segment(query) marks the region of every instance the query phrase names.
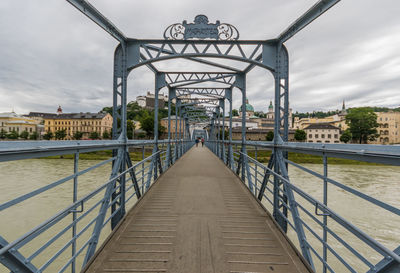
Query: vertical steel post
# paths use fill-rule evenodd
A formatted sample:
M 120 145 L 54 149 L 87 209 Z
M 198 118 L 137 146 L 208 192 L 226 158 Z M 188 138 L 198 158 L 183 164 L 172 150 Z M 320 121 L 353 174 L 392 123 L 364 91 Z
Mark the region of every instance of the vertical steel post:
M 215 140 L 216 142 L 215 135 L 215 114 L 214 112 L 211 120 L 210 137 L 212 141 L 211 144 L 212 142 L 212 150 L 215 154 Z
M 175 112 L 175 147 L 174 145 L 175 151 L 175 156 L 174 154 L 175 162 L 178 158 L 178 109 L 180 106 L 180 100 L 176 99 Z
M 217 136 L 216 149 L 216 153 L 219 158 L 220 158 L 220 136 L 221 132 L 220 125 L 220 107 L 217 107 L 216 111 L 217 115 L 216 117 L 217 119 Z
M 78 152 L 74 154 L 74 169 L 73 190 L 73 202 L 74 204 L 77 200 L 78 196 L 78 178 L 77 174 L 79 170 L 79 152 Z M 77 218 L 77 213 L 74 209 L 73 214 L 72 239 L 73 237 L 72 244 L 72 257 L 76 256 L 75 255 L 76 251 L 76 238 L 75 240 L 76 234 L 76 224 L 75 222 Z M 75 273 L 76 267 L 76 260 L 77 259 L 73 258 L 71 265 L 71 273 Z
M 183 144 L 182 140 L 183 136 L 183 109 L 181 108 L 179 112 L 179 121 L 180 125 L 179 130 L 179 144 L 180 142 L 179 151 L 179 157 L 181 157 L 183 153 Z
M 154 141 L 153 154 L 155 154 L 158 150 L 158 101 L 159 89 L 160 91 L 158 84 L 158 76 L 156 73 L 155 92 L 154 111 Z M 157 164 L 158 156 L 154 156 L 153 158 L 154 176 L 154 180 L 156 180 L 158 176 L 157 169 Z
M 114 63 L 114 68 L 113 107 L 113 126 L 117 129 L 113 131 L 113 139 L 117 139 L 124 143 L 124 147 L 119 148 L 118 154 L 116 150 L 112 151 L 114 156 L 122 156 L 119 168 L 119 172 L 124 172 L 125 168 L 125 157 L 127 150 L 127 78 L 128 74 L 127 67 L 127 62 L 128 56 L 126 43 L 121 43 L 115 52 Z M 113 216 L 110 222 L 113 230 L 125 214 L 125 190 L 126 174 L 124 174 L 116 180 L 114 191 L 112 193 L 111 200 L 118 199 L 118 202 L 114 202 L 111 207 L 111 212 Z M 121 100 L 119 105 L 118 96 Z M 120 150 L 124 150 L 120 154 Z
M 226 97 L 227 96 L 228 96 L 229 104 L 229 114 L 230 112 L 229 119 L 229 153 L 228 151 L 229 157 L 229 164 L 231 169 L 233 170 L 234 168 L 234 159 L 233 155 L 232 138 L 232 116 L 233 118 L 232 109 L 233 109 L 232 102 L 232 88 L 225 90 Z
M 171 163 L 172 163 L 171 148 L 171 105 L 173 97 L 173 94 L 174 92 L 172 88 L 169 88 L 168 93 L 169 91 L 168 98 L 168 141 L 167 152 L 167 156 L 166 160 L 167 160 L 166 168 L 169 168 Z
M 244 154 L 246 154 L 246 148 L 245 144 L 246 140 L 246 91 L 244 81 L 245 80 L 241 77 L 237 77 L 237 80 L 241 78 L 242 84 L 241 82 L 242 102 L 242 112 L 241 110 L 242 116 L 242 124 L 241 128 L 242 132 L 241 141 L 241 150 L 242 154 L 241 169 L 242 167 L 241 173 L 241 177 L 244 182 L 245 182 L 245 165 Z
M 255 164 L 255 175 L 254 173 L 255 180 L 254 184 L 255 188 L 255 196 L 257 196 L 257 191 L 258 175 L 258 171 L 257 166 L 259 165 Z M 255 150 L 254 148 L 255 154 L 255 159 L 257 162 L 258 157 L 257 159 L 257 147 L 256 145 L 254 146 Z
M 143 195 L 144 193 L 144 162 L 142 162 L 142 187 L 141 191 Z M 143 144 L 142 149 L 142 160 L 144 160 L 145 156 L 145 147 Z
M 166 74 L 157 72 L 155 75 L 155 92 L 154 113 L 154 143 L 153 154 L 157 153 L 159 149 L 158 147 L 159 133 L 158 123 L 159 99 L 159 92 L 162 87 L 166 86 L 165 75 Z M 154 180 L 156 180 L 158 176 L 158 172 L 162 173 L 163 172 L 161 162 L 160 154 L 158 152 L 153 158 L 154 176 Z
M 226 163 L 225 145 L 225 96 L 223 100 L 222 98 L 220 101 L 220 107 L 222 107 L 222 134 L 221 151 L 221 157 L 224 163 Z
M 277 145 L 283 142 L 281 135 L 281 98 L 282 100 L 281 91 L 281 77 L 282 73 L 281 56 L 282 44 L 277 44 L 274 49 L 275 51 L 274 55 L 275 61 L 275 72 L 273 73 L 275 84 L 274 112 L 274 136 L 273 143 L 274 141 L 273 155 L 277 155 L 280 151 L 278 150 Z M 280 195 L 281 189 L 284 193 L 283 184 L 279 178 L 274 174 L 274 184 L 273 191 L 274 195 L 273 202 L 273 215 L 276 220 L 284 231 L 287 232 L 287 223 L 285 217 L 287 218 L 287 210 L 286 206 L 281 204 L 281 202 L 287 203 L 287 198 L 285 194 Z M 275 161 L 273 164 L 275 174 L 276 173 L 280 173 L 280 164 L 279 160 L 282 159 L 278 156 L 273 156 Z M 279 212 L 282 209 L 283 218 Z
M 327 238 L 328 234 L 327 233 L 327 229 L 328 219 L 326 214 L 324 212 L 323 219 L 323 240 L 324 244 L 323 245 L 323 258 L 324 262 L 323 267 L 323 273 L 327 273 L 327 267 L 325 263 L 326 263 L 327 263 Z M 328 176 L 328 168 L 327 157 L 325 153 L 323 153 L 324 176 L 323 187 L 323 202 L 326 207 L 327 207 L 328 203 L 328 180 L 327 182 Z

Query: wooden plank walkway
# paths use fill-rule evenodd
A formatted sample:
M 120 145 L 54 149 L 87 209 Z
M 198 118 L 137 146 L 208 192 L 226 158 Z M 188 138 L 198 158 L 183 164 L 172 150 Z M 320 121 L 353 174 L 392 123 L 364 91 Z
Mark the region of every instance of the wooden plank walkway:
M 143 272 L 204 273 L 217 273 L 221 272 L 234 273 L 245 272 L 249 273 L 268 272 L 278 273 L 311 272 L 299 257 L 265 211 L 238 178 L 211 152 L 205 147 L 194 147 L 189 151 L 154 184 L 149 191 L 127 215 L 125 219 L 114 232 L 88 265 L 84 272 Z

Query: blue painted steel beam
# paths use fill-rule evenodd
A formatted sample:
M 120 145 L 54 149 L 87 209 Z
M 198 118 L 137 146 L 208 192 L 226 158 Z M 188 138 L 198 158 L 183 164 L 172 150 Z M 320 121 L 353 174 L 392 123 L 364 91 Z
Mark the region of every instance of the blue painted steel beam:
M 67 0 L 67 2 L 68 2 L 80 11 L 90 19 L 98 25 L 113 37 L 117 40 L 122 43 L 126 41 L 127 37 L 109 20 L 102 14 L 93 6 L 88 2 L 85 0 Z
M 117 149 L 124 146 L 133 147 L 137 146 L 150 145 L 154 143 L 152 140 L 128 140 L 126 144 L 118 140 L 84 140 L 82 141 L 0 141 L 0 162 L 42 157 L 60 155 L 73 154 L 78 152 L 83 153 L 96 151 Z M 166 140 L 161 140 L 160 143 L 168 142 Z
M 27 261 L 25 257 L 18 251 L 15 249 L 11 249 L 4 254 L 0 256 L 0 261 L 4 266 L 8 268 L 13 272 L 30 273 L 37 272 L 37 268 L 31 263 Z M 5 239 L 0 236 L 0 248 L 2 248 L 9 244 Z
M 278 39 L 280 43 L 284 43 L 305 27 L 324 13 L 340 1 L 341 0 L 320 0 L 306 12 L 301 16 L 285 30 L 279 35 Z
M 254 145 L 265 148 L 270 149 L 277 147 L 289 152 L 302 153 L 321 156 L 325 153 L 327 157 L 343 158 L 368 162 L 379 163 L 400 166 L 400 146 L 386 145 L 356 144 L 331 144 L 286 142 L 275 145 L 271 142 L 263 141 L 247 141 L 245 145 Z M 239 141 L 233 141 L 233 143 L 239 144 Z
M 393 258 L 389 257 L 386 257 L 380 261 L 375 267 L 375 270 L 370 270 L 366 273 L 396 273 L 400 272 L 400 263 L 394 261 Z M 399 255 L 400 257 L 400 246 L 393 251 L 393 252 Z

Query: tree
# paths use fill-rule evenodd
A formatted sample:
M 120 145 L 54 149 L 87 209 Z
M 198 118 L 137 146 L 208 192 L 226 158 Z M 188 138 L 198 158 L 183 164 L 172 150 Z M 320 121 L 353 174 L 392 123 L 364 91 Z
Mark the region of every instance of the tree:
M 274 132 L 273 131 L 269 131 L 266 136 L 266 138 L 265 136 L 266 141 L 272 141 L 274 138 Z
M 232 116 L 239 116 L 239 113 L 237 109 L 233 109 L 232 112 Z
M 224 140 L 228 140 L 229 138 L 229 132 L 226 130 L 224 130 Z M 220 132 L 220 139 L 222 139 L 222 137 L 223 131 L 221 127 Z
M 143 129 L 146 133 L 147 136 L 151 137 L 153 135 L 154 131 L 154 117 L 152 116 L 147 116 L 141 120 L 141 129 Z
M 303 130 L 297 129 L 295 132 L 294 136 L 295 140 L 300 141 L 305 141 L 306 139 L 306 132 Z
M 374 113 L 372 108 L 368 107 L 360 107 L 358 108 L 354 108 L 350 109 L 348 114 L 346 116 L 346 122 L 349 126 L 349 130 L 352 135 L 352 138 L 360 143 L 367 143 L 368 140 L 372 141 L 376 139 L 379 135 L 376 129 L 379 125 L 377 121 L 377 115 Z
M 76 140 L 81 140 L 83 136 L 83 132 L 77 131 L 73 134 L 73 138 Z
M 105 130 L 102 135 L 102 138 L 105 139 L 109 139 L 110 137 L 110 135 L 108 131 L 106 130 Z
M 66 136 L 66 131 L 64 128 L 63 130 L 59 130 L 55 132 L 55 138 L 58 140 L 63 140 Z
M 146 136 L 146 134 L 142 132 L 141 132 L 137 134 L 137 138 L 140 139 L 144 139 Z
M 349 130 L 348 128 L 347 131 L 346 129 L 340 137 L 340 141 L 346 143 L 347 143 L 352 139 L 352 135 L 350 131 Z
M 37 140 L 39 136 L 37 132 L 35 130 L 29 137 L 30 140 Z
M 134 126 L 135 128 L 133 121 L 131 120 L 127 120 L 127 138 L 129 139 L 133 139 L 134 137 Z
M 98 139 L 100 138 L 100 137 L 98 132 L 94 131 L 90 133 L 89 138 L 91 139 L 95 139 L 93 140 Z
M 149 137 L 153 137 L 154 135 L 154 116 L 147 116 L 141 120 L 141 129 L 145 131 L 147 136 Z M 159 120 L 158 123 L 158 135 L 160 136 L 165 133 L 166 129 L 165 127 L 161 126 L 161 124 Z
M 53 133 L 51 131 L 47 132 L 47 133 L 43 135 L 43 139 L 47 140 L 51 140 L 53 137 Z
M 0 139 L 5 139 L 7 136 L 7 134 L 5 130 L 3 129 L 1 129 L 0 134 Z
M 26 140 L 28 139 L 29 135 L 28 131 L 24 130 L 26 131 L 21 132 L 20 137 Z
M 7 135 L 7 138 L 12 139 L 18 139 L 19 136 L 18 133 L 14 130 L 13 129 L 11 133 L 10 131 Z

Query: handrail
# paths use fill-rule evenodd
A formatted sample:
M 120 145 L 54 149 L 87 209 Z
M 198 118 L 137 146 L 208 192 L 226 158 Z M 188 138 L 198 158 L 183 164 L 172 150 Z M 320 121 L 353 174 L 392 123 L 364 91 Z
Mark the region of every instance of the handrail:
M 135 140 L 124 143 L 117 141 L 55 141 L 39 142 L 23 141 L 18 143 L 14 142 L 0 142 L 0 160 L 13 160 L 46 156 L 50 153 L 59 155 L 75 153 L 74 161 L 75 169 L 74 173 L 33 191 L 15 198 L 0 205 L 0 212 L 33 197 L 37 196 L 66 182 L 71 180 L 75 181 L 78 177 L 106 164 L 113 162 L 114 169 L 118 171 L 105 182 L 92 191 L 56 213 L 49 218 L 0 249 L 0 257 L 12 257 L 9 253 L 13 253 L 36 238 L 41 234 L 51 228 L 56 228 L 55 235 L 47 239 L 25 259 L 19 262 L 30 262 L 40 256 L 44 250 L 61 239 L 68 230 L 73 230 L 73 236 L 43 264 L 37 267 L 39 271 L 45 269 L 78 239 L 82 234 L 90 232 L 90 227 L 96 222 L 101 221 L 100 230 L 120 212 L 121 204 L 119 198 L 123 198 L 126 204 L 135 195 L 139 198 L 139 193 L 143 196 L 156 177 L 152 172 L 157 170 L 159 163 L 165 171 L 171 164 L 166 157 L 177 159 L 191 147 L 194 141 L 177 139 L 172 141 L 164 140 L 155 141 L 151 140 L 139 141 Z M 78 172 L 79 153 L 110 149 L 118 150 L 118 154 Z M 77 223 L 88 216 L 96 207 L 104 207 L 108 210 L 116 205 L 118 206 L 107 219 L 103 219 L 99 212 L 83 229 L 76 230 Z M 125 164 L 124 160 L 130 160 L 128 155 L 124 156 L 127 152 L 127 147 L 135 147 L 142 148 L 143 159 L 134 164 L 127 162 L 129 166 L 119 170 L 114 168 L 120 164 Z M 80 249 L 72 252 L 71 259 L 65 264 L 61 266 L 63 272 L 72 262 L 75 269 L 75 259 L 86 247 L 90 246 L 91 240 L 98 234 L 93 233 Z M 74 215 L 73 220 L 64 227 L 54 226 L 70 214 Z M 153 146 L 153 153 L 144 159 L 144 150 L 145 146 Z M 122 185 L 115 182 L 125 176 L 124 182 L 132 181 L 130 186 L 126 184 L 123 192 Z M 176 149 L 171 149 L 169 153 L 165 150 L 170 144 L 178 147 L 179 153 L 175 155 Z M 109 192 L 99 199 L 95 196 L 104 191 Z M 90 200 L 95 200 L 95 205 L 84 206 Z M 14 258 L 19 259 L 24 256 L 19 254 Z M 79 217 L 75 218 L 77 213 L 82 213 Z M 111 199 L 111 193 L 116 193 Z M 142 184 L 137 183 L 139 180 Z M 152 164 L 144 164 L 148 162 Z
M 392 165 L 400 165 L 400 146 L 367 145 L 351 144 L 285 143 L 281 143 L 276 145 L 272 142 L 256 141 L 235 141 L 209 140 L 207 145 L 222 161 L 227 155 L 221 154 L 221 145 L 225 145 L 225 153 L 231 153 L 232 163 L 227 163 L 235 173 L 243 168 L 246 174 L 241 176 L 245 185 L 254 188 L 253 194 L 261 200 L 262 196 L 274 209 L 276 200 L 279 200 L 279 209 L 274 212 L 297 233 L 297 228 L 295 221 L 308 230 L 310 236 L 315 238 L 317 242 L 322 243 L 323 251 L 319 252 L 308 239 L 304 238 L 302 243 L 313 252 L 326 271 L 335 272 L 333 267 L 327 260 L 327 252 L 335 256 L 340 263 L 352 272 L 356 272 L 354 265 L 332 243 L 327 241 L 326 235 L 330 234 L 340 244 L 354 255 L 361 262 L 373 271 L 377 265 L 372 261 L 370 256 L 364 256 L 366 252 L 359 246 L 353 245 L 352 241 L 347 241 L 328 227 L 329 223 L 335 222 L 344 230 L 370 247 L 371 251 L 382 256 L 381 264 L 386 264 L 391 261 L 400 264 L 400 257 L 396 251 L 392 251 L 365 232 L 333 210 L 324 202 L 320 201 L 301 189 L 300 185 L 292 184 L 287 174 L 287 169 L 282 173 L 286 163 L 323 181 L 324 190 L 323 195 L 327 195 L 327 184 L 333 185 L 344 191 L 369 202 L 376 207 L 385 210 L 395 216 L 400 216 L 400 209 L 341 183 L 328 177 L 327 173 L 328 157 L 348 158 L 363 161 L 381 163 Z M 284 157 L 282 151 L 315 155 L 323 157 L 324 175 L 309 169 Z M 271 150 L 271 154 L 282 155 L 278 158 L 279 162 L 277 171 L 273 168 L 265 165 L 250 156 L 248 152 L 252 150 L 254 146 L 255 157 L 260 150 Z M 282 208 L 286 209 L 288 213 L 293 214 L 296 206 L 311 218 L 298 217 L 291 220 Z M 286 200 L 289 189 L 308 204 L 312 205 L 311 209 L 295 199 Z M 315 223 L 323 229 L 324 235 L 320 236 L 307 221 Z M 283 183 L 283 187 L 276 188 L 278 182 Z M 266 187 L 260 191 L 264 182 Z M 241 149 L 244 143 L 247 149 Z M 327 223 L 327 217 L 332 220 Z M 325 219 L 320 221 L 317 217 Z M 261 199 L 258 193 L 262 194 Z

